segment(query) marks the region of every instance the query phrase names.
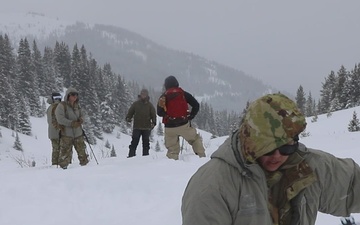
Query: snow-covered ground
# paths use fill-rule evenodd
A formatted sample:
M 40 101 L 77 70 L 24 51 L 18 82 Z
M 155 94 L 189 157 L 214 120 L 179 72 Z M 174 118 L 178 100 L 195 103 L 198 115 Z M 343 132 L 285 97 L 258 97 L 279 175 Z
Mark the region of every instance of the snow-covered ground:
M 51 154 L 50 142 L 47 137 L 47 127 L 46 118 L 31 118 L 33 133 L 32 137 L 19 135 L 24 150 L 24 154 L 12 148 L 15 140 L 15 134 L 11 131 L 1 126 L 0 149 L 0 225 L 20 225 L 24 224 L 37 225 L 78 225 L 82 224 L 91 225 L 178 225 L 182 224 L 180 211 L 182 195 L 190 176 L 210 158 L 199 158 L 193 154 L 190 146 L 185 143 L 183 151 L 178 161 L 167 159 L 165 155 L 166 150 L 163 144 L 163 137 L 154 134 L 154 141 L 151 145 L 150 156 L 145 157 L 141 156 L 141 141 L 137 151 L 138 156 L 131 158 L 126 158 L 131 137 L 124 134 L 116 135 L 117 131 L 110 135 L 104 135 L 104 141 L 98 141 L 97 145 L 91 146 L 99 163 L 98 165 L 92 156 L 91 162 L 86 166 L 80 167 L 75 153 L 74 160 L 67 171 L 59 168 L 49 167 Z M 352 157 L 360 164 L 359 144 L 360 132 L 349 133 L 347 127 L 354 111 L 360 112 L 360 107 L 333 113 L 328 119 L 325 115 L 320 115 L 317 122 L 313 124 L 308 117 L 308 125 L 306 130 L 311 135 L 300 140 L 310 147 L 322 149 L 340 157 Z M 209 157 L 227 137 L 210 139 L 211 134 L 200 130 Z M 339 218 L 319 213 L 316 225 L 340 224 Z M 108 157 L 110 150 L 105 147 L 106 140 L 115 147 L 117 156 L 112 158 Z M 161 152 L 154 152 L 156 141 L 160 142 Z M 33 162 L 37 162 L 35 167 L 27 167 L 23 165 Z M 353 214 L 356 220 L 360 222 L 360 214 Z M 91 151 L 88 145 L 87 149 L 90 155 Z

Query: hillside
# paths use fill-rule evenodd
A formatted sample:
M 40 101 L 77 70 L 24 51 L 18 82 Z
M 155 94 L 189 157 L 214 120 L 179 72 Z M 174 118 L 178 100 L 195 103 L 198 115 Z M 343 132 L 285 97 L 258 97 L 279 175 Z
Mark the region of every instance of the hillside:
M 197 97 L 207 101 L 217 110 L 227 109 L 229 111 L 234 110 L 240 113 L 248 100 L 252 100 L 266 93 L 277 92 L 275 88 L 271 87 L 241 71 L 220 64 L 209 60 L 194 53 L 189 53 L 167 48 L 146 38 L 141 35 L 119 27 L 97 24 L 87 24 L 79 22 L 70 22 L 36 13 L 20 14 L 0 14 L 0 33 L 8 33 L 16 48 L 20 38 L 27 36 L 31 42 L 34 38 L 42 51 L 46 46 L 54 47 L 56 41 L 63 42 L 69 45 L 70 49 L 76 44 L 85 46 L 100 64 L 110 63 L 114 72 L 121 74 L 127 81 L 135 81 L 141 85 L 145 85 L 161 92 L 165 77 L 172 75 L 177 77 L 182 87 Z

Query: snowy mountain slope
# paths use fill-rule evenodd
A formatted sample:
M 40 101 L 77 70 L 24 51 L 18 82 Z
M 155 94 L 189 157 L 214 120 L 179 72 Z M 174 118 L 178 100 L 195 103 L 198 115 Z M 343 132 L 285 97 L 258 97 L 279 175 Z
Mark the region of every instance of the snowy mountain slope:
M 30 36 L 35 37 L 38 39 L 43 40 L 47 38 L 51 35 L 63 35 L 67 26 L 74 24 L 76 22 L 65 21 L 58 18 L 54 18 L 37 13 L 33 12 L 29 12 L 25 14 L 21 13 L 13 13 L 0 13 L 0 33 L 9 35 L 13 42 L 13 44 L 17 45 L 21 37 Z
M 37 40 L 38 49 L 42 50 L 47 46 L 54 47 L 56 41 L 65 42 L 71 51 L 76 42 L 79 46 L 84 45 L 89 53 L 101 64 L 110 63 L 114 72 L 121 74 L 127 81 L 135 81 L 141 85 L 149 86 L 161 92 L 165 76 L 175 75 L 183 87 L 190 93 L 211 103 L 215 110 L 224 110 L 241 112 L 245 106 L 248 100 L 252 100 L 263 94 L 278 91 L 262 82 L 247 75 L 243 72 L 204 58 L 195 54 L 169 49 L 138 34 L 118 27 L 98 24 L 89 24 L 73 21 L 66 21 L 36 13 L 21 14 L 17 13 L 0 13 L 0 33 L 8 33 L 15 48 L 21 38 L 28 36 L 31 44 L 33 39 Z

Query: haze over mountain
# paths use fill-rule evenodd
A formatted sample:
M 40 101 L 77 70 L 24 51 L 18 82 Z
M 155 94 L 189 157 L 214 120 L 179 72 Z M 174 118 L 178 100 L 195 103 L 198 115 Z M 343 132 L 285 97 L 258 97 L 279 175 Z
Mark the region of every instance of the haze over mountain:
M 277 91 L 275 89 L 248 75 L 243 72 L 193 54 L 170 49 L 160 45 L 140 35 L 122 28 L 107 25 L 76 23 L 53 18 L 37 13 L 15 14 L 0 14 L 0 32 L 8 34 L 16 46 L 21 37 L 35 38 L 40 49 L 46 46 L 54 47 L 56 41 L 67 43 L 71 48 L 75 43 L 85 46 L 99 63 L 110 63 L 114 71 L 119 73 L 128 81 L 134 80 L 140 84 L 152 87 L 156 90 L 161 91 L 165 77 L 169 75 L 175 75 L 183 88 L 202 100 L 208 100 L 216 110 L 228 109 L 240 112 L 245 106 L 246 102 L 266 93 Z

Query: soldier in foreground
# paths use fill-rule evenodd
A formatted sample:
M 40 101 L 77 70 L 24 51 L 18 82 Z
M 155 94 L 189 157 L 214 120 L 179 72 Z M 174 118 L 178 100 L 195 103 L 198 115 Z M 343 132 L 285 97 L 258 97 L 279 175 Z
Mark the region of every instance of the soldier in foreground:
M 360 213 L 360 167 L 351 159 L 341 159 L 322 151 L 308 148 L 299 142 L 299 135 L 306 127 L 305 119 L 292 100 L 281 94 L 269 94 L 258 99 L 251 103 L 243 119 L 239 130 L 227 139 L 211 157 L 210 161 L 203 165 L 192 177 L 189 182 L 182 199 L 182 211 L 183 225 L 260 225 L 314 225 L 318 211 L 336 216 L 348 216 L 352 213 Z
M 86 146 L 84 140 L 84 134 L 82 128 L 83 119 L 83 115 L 81 109 L 79 105 L 79 98 L 78 91 L 73 88 L 69 88 L 66 92 L 63 102 L 59 103 L 55 111 L 56 119 L 61 127 L 60 150 L 59 166 L 65 170 L 71 161 L 72 147 L 74 147 L 78 155 L 78 158 L 81 166 L 85 166 L 89 162 L 88 157 L 85 150 Z

